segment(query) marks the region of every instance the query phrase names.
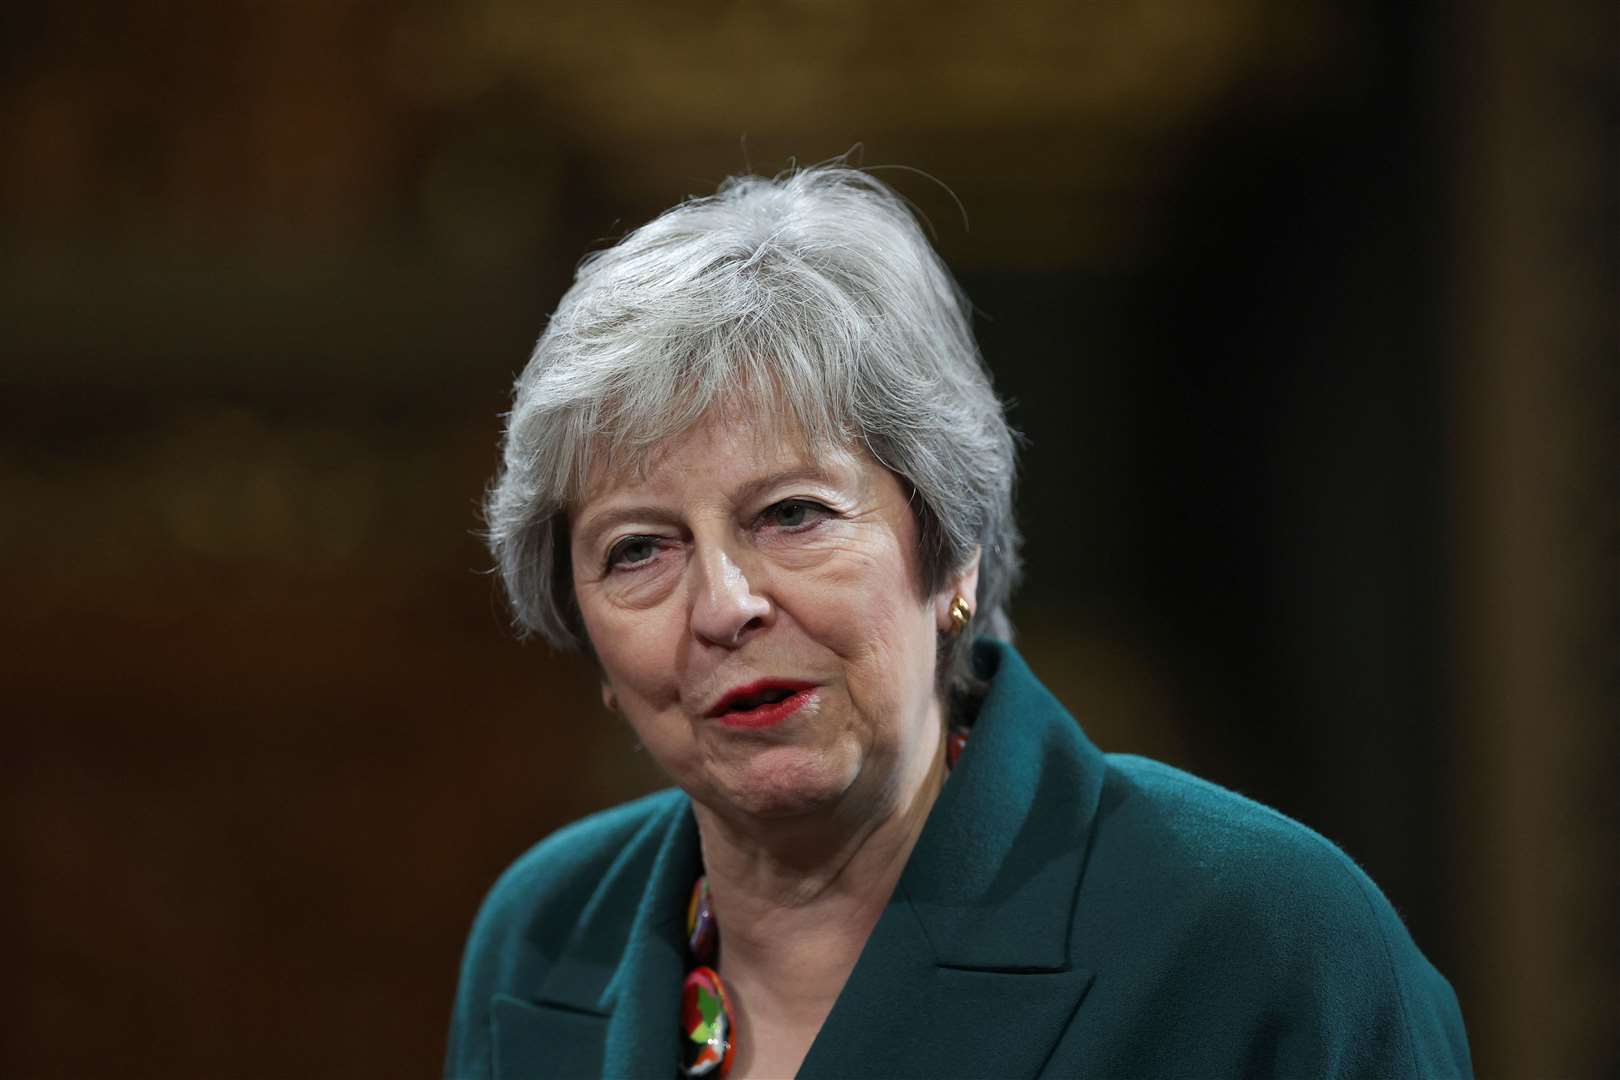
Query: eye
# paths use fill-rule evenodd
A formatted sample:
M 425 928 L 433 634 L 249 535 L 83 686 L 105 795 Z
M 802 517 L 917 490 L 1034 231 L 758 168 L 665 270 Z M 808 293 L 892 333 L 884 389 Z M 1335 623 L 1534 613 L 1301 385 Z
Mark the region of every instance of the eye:
M 609 550 L 606 561 L 606 570 L 625 569 L 634 569 L 649 562 L 657 555 L 659 547 L 659 538 L 649 536 L 629 536 L 619 540 Z
M 786 499 L 769 507 L 761 514 L 761 523 L 792 531 L 800 531 L 814 526 L 832 513 L 827 507 L 808 499 Z

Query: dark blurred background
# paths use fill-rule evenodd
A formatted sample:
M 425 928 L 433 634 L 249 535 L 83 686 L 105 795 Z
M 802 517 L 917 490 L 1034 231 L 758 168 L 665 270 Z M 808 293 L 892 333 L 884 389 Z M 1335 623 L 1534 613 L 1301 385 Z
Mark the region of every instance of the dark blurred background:
M 7 1015 L 0 1068 L 7 1076 L 436 1076 L 463 937 L 482 893 L 509 859 L 560 823 L 662 783 L 577 663 L 513 641 L 475 529 L 510 384 L 581 255 L 733 172 L 821 160 L 851 149 L 917 203 L 978 308 L 982 346 L 1028 443 L 1020 498 L 1030 569 L 1015 609 L 1026 653 L 1104 748 L 1160 756 L 1277 806 L 1337 841 L 1379 881 L 1460 998 L 1483 1076 L 1597 1076 L 1620 1072 L 1616 761 L 1620 383 L 1616 375 L 1616 37 L 1612 5 L 1258 0 L 992 4 L 783 0 L 710 3 L 185 2 L 9 6 L 0 20 L 0 547 Z

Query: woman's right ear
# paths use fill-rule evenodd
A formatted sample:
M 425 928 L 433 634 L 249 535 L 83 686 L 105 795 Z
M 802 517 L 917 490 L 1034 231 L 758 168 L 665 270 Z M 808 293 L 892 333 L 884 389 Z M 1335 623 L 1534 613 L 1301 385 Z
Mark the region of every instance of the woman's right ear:
M 604 680 L 601 685 L 602 695 L 602 700 L 605 708 L 611 712 L 618 712 L 618 707 L 616 698 L 609 684 Z

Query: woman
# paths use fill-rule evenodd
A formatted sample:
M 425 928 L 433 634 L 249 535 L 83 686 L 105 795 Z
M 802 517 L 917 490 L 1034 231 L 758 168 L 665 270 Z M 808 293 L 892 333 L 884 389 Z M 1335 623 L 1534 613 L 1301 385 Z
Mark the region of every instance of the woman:
M 864 173 L 827 167 L 728 182 L 715 197 L 685 203 L 584 262 L 517 383 L 501 472 L 487 503 L 491 542 L 521 627 L 594 657 L 606 707 L 622 715 L 677 787 L 566 827 L 523 856 L 491 891 L 469 940 L 451 1035 L 446 1076 L 787 1076 L 1282 1075 L 1453 1076 L 1471 1071 L 1457 1000 L 1372 883 L 1333 845 L 1282 816 L 1161 764 L 1098 751 L 1013 651 L 1004 607 L 1019 570 L 1012 502 L 1014 443 L 971 336 L 966 303 L 899 198 Z

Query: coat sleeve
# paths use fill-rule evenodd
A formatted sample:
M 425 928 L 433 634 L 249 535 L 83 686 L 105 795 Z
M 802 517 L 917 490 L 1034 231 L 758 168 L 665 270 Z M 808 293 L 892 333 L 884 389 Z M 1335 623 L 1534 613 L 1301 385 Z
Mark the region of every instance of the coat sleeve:
M 1421 953 L 1392 906 L 1369 878 L 1341 851 L 1311 834 L 1319 844 L 1304 873 L 1294 877 L 1294 889 L 1280 894 L 1285 907 L 1277 922 L 1284 930 L 1273 947 L 1283 952 L 1276 959 L 1279 978 L 1270 1015 L 1279 1022 L 1257 1024 L 1251 1061 L 1277 1076 L 1424 1078 L 1472 1077 L 1472 1067 L 1461 1013 L 1453 989 Z
M 1442 975 L 1429 963 L 1384 895 L 1346 854 L 1320 834 L 1257 803 L 1156 762 L 1116 755 L 1086 878 L 1076 913 L 1077 962 L 1088 960 L 1098 969 L 1097 983 L 1076 1018 L 1075 1050 L 1063 1062 L 1109 1075 L 1353 1078 L 1447 1078 L 1473 1075 L 1458 999 Z

